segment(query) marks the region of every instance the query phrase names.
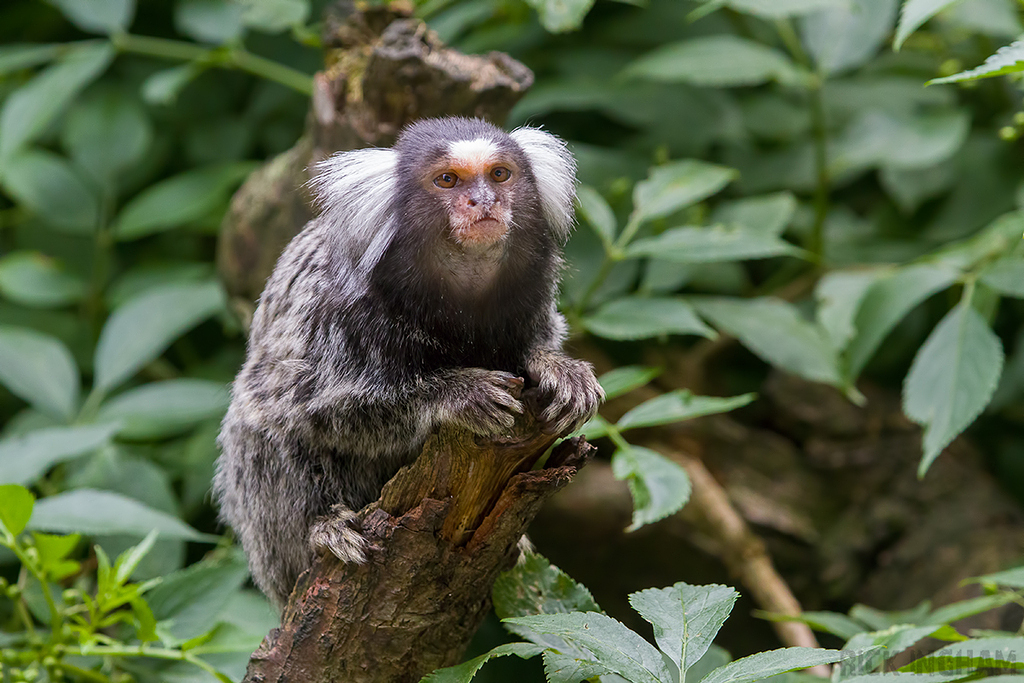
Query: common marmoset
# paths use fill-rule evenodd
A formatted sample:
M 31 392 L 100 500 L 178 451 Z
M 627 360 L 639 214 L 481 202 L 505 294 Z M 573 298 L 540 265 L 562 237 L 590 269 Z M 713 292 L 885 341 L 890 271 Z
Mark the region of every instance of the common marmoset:
M 234 528 L 248 556 L 254 582 L 280 607 L 285 603 L 299 574 L 311 564 L 315 552 L 330 551 L 344 561 L 363 562 L 365 541 L 353 524 L 354 511 L 377 499 L 384 484 L 404 465 L 415 459 L 428 435 L 441 423 L 451 423 L 488 437 L 508 431 L 523 408 L 512 392 L 527 378 L 550 401 L 539 416 L 547 431 L 561 435 L 571 432 L 593 415 L 604 395 L 589 364 L 569 358 L 560 351 L 567 325 L 555 308 L 563 245 L 572 224 L 576 164 L 561 140 L 536 128 L 521 128 L 509 134 L 481 119 L 445 118 L 419 121 L 404 129 L 393 149 L 365 149 L 337 154 L 321 164 L 311 186 L 322 210 L 285 249 L 267 283 L 253 319 L 246 360 L 235 381 L 219 440 L 222 451 L 214 484 L 223 520 Z

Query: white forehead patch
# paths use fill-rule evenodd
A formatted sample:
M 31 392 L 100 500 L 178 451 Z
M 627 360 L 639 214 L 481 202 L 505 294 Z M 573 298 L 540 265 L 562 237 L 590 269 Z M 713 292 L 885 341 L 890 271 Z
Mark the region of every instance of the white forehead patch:
M 488 139 L 479 138 L 471 140 L 460 140 L 449 143 L 449 155 L 453 164 L 469 167 L 481 167 L 493 161 L 499 150 L 496 144 Z

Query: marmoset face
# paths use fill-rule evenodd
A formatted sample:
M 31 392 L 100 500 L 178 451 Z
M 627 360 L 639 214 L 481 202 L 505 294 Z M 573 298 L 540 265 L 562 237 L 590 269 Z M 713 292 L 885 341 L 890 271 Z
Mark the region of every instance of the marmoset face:
M 465 247 L 487 248 L 506 238 L 512 222 L 516 195 L 523 185 L 522 169 L 511 154 L 506 153 L 492 140 L 479 138 L 472 140 L 458 140 L 449 143 L 443 156 L 427 168 L 421 180 L 423 186 L 435 200 L 443 204 L 447 213 L 451 240 Z

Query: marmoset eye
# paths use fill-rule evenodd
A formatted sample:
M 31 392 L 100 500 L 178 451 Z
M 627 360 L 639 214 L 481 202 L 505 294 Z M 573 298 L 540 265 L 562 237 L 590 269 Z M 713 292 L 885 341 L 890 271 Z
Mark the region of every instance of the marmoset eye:
M 449 189 L 455 186 L 458 180 L 458 176 L 452 173 L 442 173 L 433 180 L 434 184 L 438 187 L 445 189 Z
M 511 176 L 511 171 L 505 167 L 497 167 L 492 169 L 490 175 L 493 180 L 500 183 L 508 180 Z

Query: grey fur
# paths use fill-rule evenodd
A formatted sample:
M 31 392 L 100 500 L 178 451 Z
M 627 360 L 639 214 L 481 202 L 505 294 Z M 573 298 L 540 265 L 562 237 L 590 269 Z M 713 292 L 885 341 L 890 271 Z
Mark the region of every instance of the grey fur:
M 320 167 L 321 175 L 313 181 L 323 211 L 287 246 L 267 284 L 254 317 L 246 360 L 232 387 L 232 400 L 219 439 L 222 452 L 214 484 L 223 520 L 234 528 L 247 554 L 255 583 L 280 607 L 285 603 L 298 575 L 311 564 L 315 552 L 331 551 L 344 561 L 364 561 L 365 541 L 353 524 L 354 511 L 375 500 L 385 482 L 418 454 L 427 436 L 441 423 L 454 423 L 484 436 L 505 433 L 523 407 L 510 391 L 527 377 L 551 398 L 541 415 L 549 432 L 568 434 L 592 416 L 603 396 L 590 365 L 567 357 L 560 351 L 566 324 L 554 306 L 560 265 L 559 248 L 571 223 L 574 164 L 562 141 L 536 129 L 509 135 L 479 120 L 441 119 L 413 124 L 393 150 L 363 150 L 337 155 Z M 501 198 L 512 205 L 511 228 L 497 255 L 462 252 L 451 245 L 444 212 L 414 182 L 415 174 L 442 156 L 452 140 L 492 139 L 521 174 Z M 499 270 L 492 287 L 460 287 L 448 280 L 490 258 Z

